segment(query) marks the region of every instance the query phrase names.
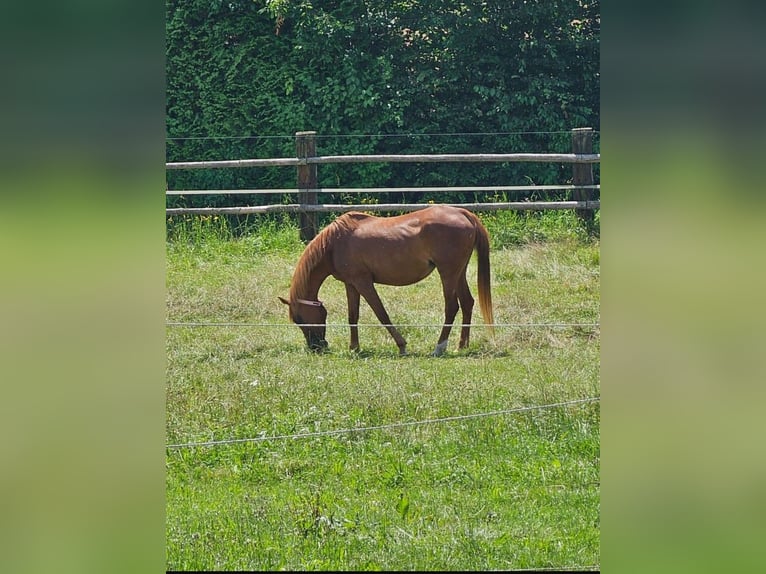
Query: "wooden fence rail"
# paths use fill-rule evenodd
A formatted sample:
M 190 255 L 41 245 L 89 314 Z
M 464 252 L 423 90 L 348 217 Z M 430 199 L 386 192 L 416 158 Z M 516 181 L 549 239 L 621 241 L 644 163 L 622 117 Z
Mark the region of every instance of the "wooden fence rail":
M 414 192 L 427 193 L 442 192 L 446 190 L 453 192 L 508 192 L 531 191 L 554 191 L 558 190 L 569 191 L 580 189 L 600 189 L 600 185 L 577 186 L 573 185 L 529 185 L 527 186 L 451 186 L 447 188 L 443 186 L 429 187 L 397 187 L 375 188 L 328 188 L 320 187 L 314 190 L 318 193 L 336 194 L 343 193 L 410 193 Z M 284 188 L 280 189 L 247 189 L 225 190 L 167 190 L 165 195 L 222 195 L 293 194 L 301 192 L 296 188 Z
M 232 215 L 260 214 L 282 212 L 302 213 L 333 212 L 344 212 L 358 210 L 373 212 L 414 211 L 429 207 L 430 204 L 415 204 L 394 203 L 390 204 L 369 204 L 359 205 L 337 204 L 285 204 L 261 206 L 255 206 L 203 208 L 166 208 L 166 215 L 180 215 L 184 214 L 207 215 L 227 214 Z M 562 210 L 571 209 L 594 210 L 600 207 L 600 200 L 588 200 L 584 201 L 525 202 L 461 203 L 445 203 L 451 205 L 474 211 L 522 210 Z
M 414 163 L 483 162 L 544 162 L 590 164 L 600 162 L 600 154 L 559 154 L 509 153 L 507 154 L 418 154 L 348 155 L 322 156 L 300 158 L 279 158 L 203 161 L 195 162 L 176 162 L 166 163 L 166 169 L 244 168 L 249 167 L 290 166 L 356 163 Z
M 572 129 L 572 154 L 548 153 L 514 153 L 370 155 L 317 156 L 316 151 L 316 132 L 296 132 L 296 157 L 212 161 L 166 162 L 166 169 L 248 168 L 252 167 L 293 166 L 297 168 L 297 189 L 204 190 L 167 190 L 165 195 L 266 194 L 298 194 L 299 203 L 284 205 L 184 208 L 166 208 L 166 215 L 260 214 L 278 212 L 292 212 L 300 214 L 301 239 L 308 242 L 317 232 L 315 213 L 320 212 L 342 212 L 357 210 L 380 212 L 389 211 L 414 211 L 428 206 L 428 204 L 317 204 L 317 193 L 457 192 L 571 190 L 574 201 L 539 201 L 454 204 L 476 211 L 573 209 L 584 221 L 592 221 L 594 209 L 600 209 L 600 201 L 594 198 L 594 192 L 601 187 L 594 184 L 592 165 L 600 162 L 600 154 L 593 154 L 592 128 Z M 349 163 L 372 163 L 377 162 L 441 163 L 454 162 L 535 162 L 566 163 L 573 165 L 572 185 L 530 186 L 419 187 L 377 188 L 319 188 L 317 171 L 318 165 Z

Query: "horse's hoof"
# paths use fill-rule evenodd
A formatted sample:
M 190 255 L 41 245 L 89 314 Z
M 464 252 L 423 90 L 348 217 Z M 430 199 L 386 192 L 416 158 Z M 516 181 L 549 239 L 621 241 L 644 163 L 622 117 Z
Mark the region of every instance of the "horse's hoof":
M 437 357 L 443 355 L 447 347 L 448 343 L 448 341 L 444 341 L 442 342 L 437 344 L 432 354 L 432 356 Z

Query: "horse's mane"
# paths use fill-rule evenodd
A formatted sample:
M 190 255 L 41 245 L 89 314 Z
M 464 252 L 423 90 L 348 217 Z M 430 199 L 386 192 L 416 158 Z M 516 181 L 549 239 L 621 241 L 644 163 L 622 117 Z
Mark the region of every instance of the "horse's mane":
M 289 299 L 305 298 L 308 291 L 310 278 L 313 271 L 326 255 L 332 244 L 338 237 L 352 231 L 357 227 L 360 220 L 369 216 L 359 212 L 347 212 L 337 218 L 323 229 L 306 247 L 298 262 L 292 278 L 289 294 Z

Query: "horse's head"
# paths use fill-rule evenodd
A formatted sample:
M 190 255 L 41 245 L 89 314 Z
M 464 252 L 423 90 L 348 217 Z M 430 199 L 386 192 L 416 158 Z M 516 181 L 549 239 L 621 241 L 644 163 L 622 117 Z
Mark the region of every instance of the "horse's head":
M 320 352 L 326 350 L 328 346 L 325 336 L 327 311 L 321 301 L 313 301 L 302 299 L 296 299 L 289 301 L 279 296 L 280 301 L 288 306 L 290 320 L 299 326 L 304 335 L 309 349 L 316 352 Z

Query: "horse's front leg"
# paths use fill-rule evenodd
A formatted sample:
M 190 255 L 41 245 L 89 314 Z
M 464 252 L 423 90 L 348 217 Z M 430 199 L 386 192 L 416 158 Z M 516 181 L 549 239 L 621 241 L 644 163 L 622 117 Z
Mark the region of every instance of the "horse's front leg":
M 398 347 L 400 356 L 406 355 L 406 341 L 392 323 L 373 284 L 370 283 L 366 285 L 359 286 L 359 291 L 368 303 L 378 319 L 386 328 L 395 341 Z
M 350 350 L 355 351 L 359 351 L 358 325 L 360 298 L 360 294 L 358 290 L 349 283 L 344 284 L 346 288 L 348 315 L 348 320 L 350 328 Z

